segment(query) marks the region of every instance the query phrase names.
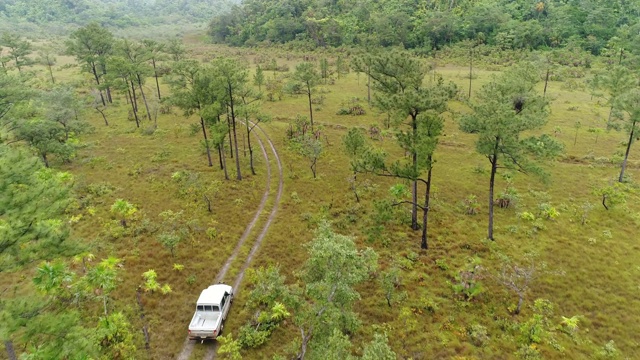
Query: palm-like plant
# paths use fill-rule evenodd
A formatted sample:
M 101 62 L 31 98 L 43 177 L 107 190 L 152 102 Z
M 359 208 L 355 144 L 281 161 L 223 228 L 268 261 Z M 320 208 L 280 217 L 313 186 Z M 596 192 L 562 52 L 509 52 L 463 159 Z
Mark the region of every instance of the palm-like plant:
M 134 205 L 127 201 L 122 199 L 117 199 L 111 207 L 111 212 L 116 215 L 120 217 L 120 222 L 123 227 L 127 228 L 127 220 L 130 220 L 137 211 L 138 210 Z
M 95 267 L 88 272 L 85 278 L 88 286 L 95 291 L 98 297 L 103 299 L 104 313 L 106 317 L 108 315 L 107 304 L 109 293 L 114 290 L 117 284 L 117 265 L 122 261 L 119 259 L 114 257 L 110 257 L 103 260 Z

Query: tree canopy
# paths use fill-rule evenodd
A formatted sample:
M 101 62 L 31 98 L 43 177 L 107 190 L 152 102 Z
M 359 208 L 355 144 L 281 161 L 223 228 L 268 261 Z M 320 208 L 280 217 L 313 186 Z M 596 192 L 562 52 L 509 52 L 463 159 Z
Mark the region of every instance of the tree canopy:
M 597 55 L 610 45 L 609 41 L 617 36 L 631 44 L 638 31 L 628 32 L 639 27 L 638 17 L 640 6 L 637 2 L 592 0 L 564 0 L 532 2 L 526 0 L 438 1 L 421 2 L 402 0 L 374 0 L 346 1 L 308 0 L 246 0 L 240 5 L 233 6 L 229 12 L 213 18 L 209 27 L 210 36 L 216 41 L 236 45 L 252 45 L 258 43 L 282 43 L 295 40 L 314 46 L 367 45 L 390 46 L 403 46 L 407 48 L 439 48 L 457 41 L 469 39 L 516 49 L 560 46 L 576 40 L 586 49 Z

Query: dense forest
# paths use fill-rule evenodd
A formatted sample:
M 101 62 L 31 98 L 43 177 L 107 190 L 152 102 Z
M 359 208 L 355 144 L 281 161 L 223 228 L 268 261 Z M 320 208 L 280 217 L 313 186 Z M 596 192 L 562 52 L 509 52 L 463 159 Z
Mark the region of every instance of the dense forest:
M 65 0 L 43 1 L 21 0 L 1 0 L 0 5 L 0 20 L 9 21 L 24 21 L 39 24 L 47 24 L 51 23 L 85 25 L 90 22 L 99 22 L 108 26 L 119 27 L 146 25 L 155 25 L 165 23 L 186 23 L 194 21 L 208 21 L 211 17 L 228 8 L 238 1 L 230 0 L 120 0 L 102 0 L 98 1 L 82 0 Z
M 478 44 L 490 44 L 505 49 L 533 49 L 559 47 L 569 44 L 577 44 L 596 55 L 622 43 L 631 45 L 637 48 L 640 25 L 640 4 L 635 1 L 576 0 L 518 1 L 504 0 L 459 1 L 449 0 L 421 1 L 409 0 L 360 0 L 354 1 L 324 0 L 247 0 L 236 6 L 227 14 L 216 17 L 210 24 L 209 33 L 215 41 L 236 45 L 254 45 L 297 41 L 308 47 L 341 46 L 401 46 L 429 51 L 463 40 L 469 40 Z
M 0 0 L 0 211 L 0 359 L 219 359 L 372 360 L 419 359 L 639 359 L 640 301 L 638 297 L 640 202 L 638 142 L 640 131 L 640 5 L 637 1 L 559 0 L 554 1 L 270 0 L 60 0 L 52 1 Z M 234 301 L 220 337 L 202 342 L 188 339 L 188 326 L 201 290 L 219 282 L 234 287 Z

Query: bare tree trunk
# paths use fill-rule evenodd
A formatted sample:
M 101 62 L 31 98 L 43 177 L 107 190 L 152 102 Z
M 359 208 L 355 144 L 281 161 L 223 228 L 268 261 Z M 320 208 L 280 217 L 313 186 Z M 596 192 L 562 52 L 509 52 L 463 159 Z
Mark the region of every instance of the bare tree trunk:
M 313 112 L 312 107 L 311 90 L 309 86 L 308 87 L 308 98 L 309 104 L 310 118 L 311 132 L 313 133 L 314 124 L 313 121 Z
M 222 159 L 223 154 L 222 153 L 222 149 L 220 145 L 217 145 L 217 147 L 219 158 L 219 165 L 221 170 L 224 169 L 223 158 Z
M 14 58 L 16 66 L 19 71 L 20 74 L 21 72 L 21 68 L 20 63 L 18 57 L 16 57 Z
M 356 200 L 357 203 L 361 202 L 360 201 L 359 195 L 357 191 L 356 183 L 357 179 L 357 173 L 358 172 L 354 171 L 353 181 L 352 185 L 352 189 L 354 193 Z
M 419 226 L 418 227 L 417 212 L 417 200 L 418 202 L 417 193 L 417 182 L 415 179 L 412 183 L 412 210 L 411 219 L 412 217 L 411 228 L 414 230 L 418 230 Z M 412 123 L 411 123 L 414 139 L 417 137 L 417 115 L 412 115 Z M 417 155 L 416 150 L 412 150 L 412 164 L 414 169 L 417 169 Z
M 108 85 L 106 88 L 107 99 L 109 103 L 111 103 L 113 102 L 112 99 L 110 88 Z M 105 76 L 107 75 L 106 68 L 103 63 L 102 68 L 102 75 Z
M 147 324 L 145 320 L 144 310 L 142 301 L 141 296 L 141 289 L 139 286 L 136 292 L 136 298 L 139 308 L 140 314 L 140 318 L 143 323 L 143 327 L 142 331 L 144 335 L 145 341 L 145 348 L 148 352 L 150 349 L 150 337 Z
M 495 177 L 497 170 L 497 160 L 498 156 L 495 152 L 490 159 L 492 167 L 491 168 L 490 182 L 489 197 L 489 214 L 488 233 L 488 237 L 490 240 L 494 240 L 493 233 L 494 208 L 493 204 L 494 190 Z M 498 142 L 496 142 L 496 149 L 498 145 Z
M 234 158 L 233 147 L 231 129 L 232 127 L 231 118 L 228 112 L 227 113 L 228 130 L 228 134 L 230 153 L 230 157 L 233 158 Z
M 130 81 L 131 85 L 131 90 L 133 95 L 133 99 L 132 100 L 134 104 L 136 114 L 138 110 L 137 98 L 136 94 L 135 87 L 133 80 Z
M 53 84 L 55 84 L 55 79 L 53 75 L 52 68 L 51 64 L 49 63 L 47 63 L 48 68 L 50 76 L 52 83 Z
M 371 106 L 371 76 L 369 75 L 370 69 L 370 67 L 368 67 L 367 78 L 367 93 L 368 105 Z
M 159 84 L 158 75 L 156 67 L 156 63 L 155 59 L 152 59 L 152 63 L 154 71 L 154 75 L 157 88 L 158 99 L 161 100 L 161 96 Z
M 469 88 L 468 95 L 469 99 L 471 98 L 472 88 L 472 80 L 473 62 L 473 46 L 470 50 L 470 61 L 469 80 Z
M 98 111 L 102 116 L 104 120 L 106 126 L 109 126 L 109 124 L 107 120 L 107 118 L 103 110 L 102 111 L 99 107 L 95 107 L 96 111 Z
M 234 104 L 233 94 L 233 90 L 230 83 L 228 86 L 228 91 L 230 102 L 231 119 L 232 123 L 233 131 L 233 142 L 234 148 L 236 155 L 235 160 L 237 172 L 237 180 L 242 180 L 239 158 L 238 147 L 237 137 L 236 122 Z
M 222 158 L 222 163 L 224 172 L 225 180 L 229 180 L 228 169 L 227 171 L 226 161 L 226 157 L 224 151 L 224 141 L 222 141 L 220 146 Z
M 625 169 L 626 169 L 628 158 L 630 152 L 630 148 L 633 141 L 634 135 L 635 125 L 635 121 L 632 125 L 632 130 L 631 130 L 629 139 L 627 145 L 624 159 L 622 163 L 621 170 L 619 178 L 619 182 L 623 183 Z
M 100 86 L 100 82 L 99 77 L 97 74 L 97 70 L 96 69 L 95 64 L 92 64 L 92 71 L 93 75 L 98 87 Z M 97 90 L 99 91 L 102 103 L 103 103 L 103 106 L 106 106 L 106 103 L 101 89 Z
M 624 50 L 622 47 L 620 50 L 619 61 L 619 65 L 621 65 L 623 57 L 624 51 Z
M 250 166 L 252 174 L 252 175 L 256 175 L 253 159 L 253 151 L 251 143 L 250 134 L 251 132 L 250 123 L 247 117 L 246 125 L 247 129 L 247 139 L 249 152 L 250 162 Z
M 246 136 L 244 133 L 242 137 L 243 152 L 243 156 L 246 157 L 247 153 L 246 142 Z
M 132 111 L 134 115 L 134 120 L 135 118 L 137 128 L 141 127 L 140 126 L 140 123 L 137 112 L 137 109 L 135 105 L 135 101 L 131 98 L 130 101 L 132 107 Z M 131 94 L 127 86 L 129 97 L 131 97 Z M 135 95 L 135 92 L 134 93 Z
M 212 203 L 208 196 L 205 194 L 204 193 L 203 198 L 207 205 L 208 212 L 212 213 Z
M 311 334 L 305 334 L 304 330 L 300 327 L 301 336 L 302 338 L 300 351 L 296 358 L 299 360 L 304 360 L 306 353 L 308 344 L 311 338 Z
M 317 158 L 314 158 L 311 163 L 310 169 L 312 170 L 313 178 L 316 179 L 316 170 Z
M 524 298 L 522 293 L 521 295 L 519 292 L 519 298 L 516 310 L 515 309 L 515 314 L 520 314 L 522 305 L 523 303 Z
M 428 215 L 430 208 L 430 194 L 431 186 L 432 170 L 431 167 L 428 171 L 427 177 L 425 197 L 423 212 L 423 222 L 421 249 L 428 249 L 427 231 L 428 225 Z M 428 164 L 432 164 L 432 159 L 430 155 L 428 159 Z
M 210 148 L 207 136 L 205 124 L 204 120 L 201 116 L 200 119 L 200 121 L 204 139 L 205 143 L 208 160 L 208 163 L 210 167 L 213 166 L 213 165 L 210 152 Z
M 5 340 L 4 343 L 7 354 L 9 360 L 18 360 L 17 356 L 16 355 L 12 340 Z
M 547 68 L 545 80 L 544 90 L 543 93 L 543 98 L 547 97 L 546 96 L 547 89 L 550 73 L 550 68 Z
M 145 107 L 147 114 L 148 119 L 151 123 L 152 120 L 151 115 L 146 98 L 145 94 L 142 87 L 142 82 L 139 74 L 137 74 L 137 80 L 139 89 L 145 105 Z

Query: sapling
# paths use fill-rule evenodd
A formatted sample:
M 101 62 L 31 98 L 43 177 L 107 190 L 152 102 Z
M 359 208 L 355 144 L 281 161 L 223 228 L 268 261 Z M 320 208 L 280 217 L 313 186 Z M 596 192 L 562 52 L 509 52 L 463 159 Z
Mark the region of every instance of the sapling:
M 125 228 L 128 226 L 127 221 L 131 219 L 138 209 L 134 205 L 127 201 L 122 199 L 117 199 L 111 207 L 111 212 L 119 216 L 120 218 L 120 224 Z
M 400 269 L 396 267 L 392 267 L 391 269 L 382 273 L 380 278 L 380 282 L 383 289 L 388 306 L 392 308 L 392 302 L 398 297 L 397 290 L 401 285 Z
M 546 266 L 545 262 L 536 262 L 536 254 L 529 253 L 525 255 L 524 263 L 519 264 L 511 261 L 508 257 L 504 256 L 501 269 L 493 278 L 500 284 L 506 287 L 511 291 L 517 294 L 518 298 L 518 302 L 514 310 L 514 314 L 519 314 L 531 284 L 539 275 L 539 274 L 545 270 Z

